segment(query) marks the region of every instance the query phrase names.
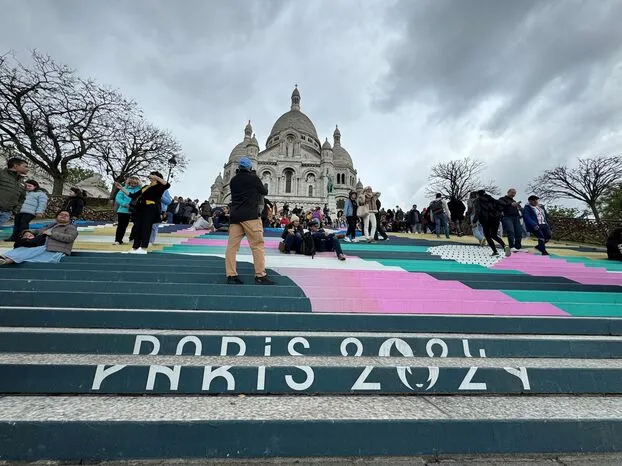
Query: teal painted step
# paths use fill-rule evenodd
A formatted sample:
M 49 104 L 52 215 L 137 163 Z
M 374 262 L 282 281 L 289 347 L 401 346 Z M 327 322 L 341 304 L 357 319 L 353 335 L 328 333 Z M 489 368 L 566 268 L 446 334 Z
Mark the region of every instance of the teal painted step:
M 0 327 L 104 328 L 135 329 L 224 330 L 230 332 L 237 330 L 270 331 L 274 330 L 295 331 L 384 332 L 397 332 L 481 334 L 595 335 L 622 336 L 622 318 L 524 317 L 393 315 L 318 314 L 301 312 L 288 313 L 258 312 L 241 313 L 188 310 L 175 311 L 123 310 L 69 310 L 65 308 L 52 309 L 0 307 Z
M 47 291 L 42 293 L 25 291 L 10 291 L 2 293 L 2 305 L 9 306 L 68 308 L 130 309 L 166 309 L 199 310 L 244 311 L 295 312 L 311 312 L 311 305 L 309 299 L 305 297 L 282 297 L 273 295 L 272 286 L 254 285 L 256 289 L 254 296 L 234 296 L 227 294 L 226 289 L 227 285 L 223 285 L 223 292 L 219 295 L 177 295 L 149 293 L 145 294 L 121 292 L 116 290 L 105 292 L 75 292 Z M 143 327 L 149 328 L 149 324 Z
M 506 294 L 519 301 L 526 302 L 547 302 L 555 304 L 564 304 L 568 303 L 581 304 L 590 304 L 594 305 L 609 304 L 622 306 L 622 288 L 620 293 L 596 292 L 584 292 L 562 291 L 558 290 L 550 291 L 526 290 L 501 290 Z
M 255 414 L 249 419 L 238 420 L 216 417 L 205 420 L 189 421 L 183 418 L 161 421 L 143 416 L 114 421 L 88 421 L 69 418 L 62 421 L 44 420 L 25 422 L 0 422 L 0 459 L 28 461 L 56 459 L 62 461 L 140 459 L 216 458 L 343 457 L 346 463 L 352 457 L 406 456 L 463 454 L 570 453 L 601 453 L 622 451 L 622 422 L 618 419 L 536 419 L 512 419 L 482 415 L 477 419 L 467 415 L 453 417 L 422 413 L 416 418 L 393 416 L 369 420 L 355 420 L 334 416 L 308 419 L 286 413 L 279 416 L 263 414 L 281 411 L 278 404 L 254 403 L 250 399 L 249 407 Z M 345 411 L 349 411 L 347 403 L 336 405 Z M 155 404 L 150 410 L 158 411 Z
M 564 260 L 568 262 L 577 263 L 581 263 L 588 267 L 599 268 L 603 268 L 610 271 L 622 271 L 622 263 L 614 261 L 594 259 L 583 257 L 576 257 L 556 256 L 552 256 L 556 259 Z
M 136 282 L 124 281 L 122 285 L 116 283 L 101 281 L 83 281 L 39 280 L 3 279 L 0 283 L 0 294 L 16 291 L 47 292 L 73 292 L 77 290 L 82 293 L 113 293 L 117 290 L 124 293 L 157 294 L 184 296 L 188 295 L 195 296 L 219 296 L 225 294 L 229 296 L 237 296 L 258 297 L 257 285 L 251 280 L 242 285 L 230 286 L 223 284 L 189 283 L 168 283 Z M 303 290 L 288 279 L 279 277 L 278 281 L 284 283 L 272 287 L 270 291 L 270 297 L 305 297 Z
M 389 365 L 365 366 L 358 365 L 353 357 L 351 364 L 340 366 L 310 366 L 301 358 L 301 366 L 287 365 L 282 366 L 270 365 L 270 358 L 261 358 L 260 366 L 247 366 L 244 362 L 209 365 L 177 365 L 177 375 L 166 375 L 158 361 L 151 365 L 125 365 L 112 372 L 104 372 L 117 362 L 109 357 L 105 365 L 43 364 L 0 364 L 0 394 L 119 394 L 123 395 L 194 394 L 400 394 L 420 395 L 441 394 L 486 394 L 490 395 L 515 394 L 622 394 L 622 369 L 600 369 L 580 367 L 548 368 L 531 367 L 507 370 L 502 367 L 442 367 L 438 368 L 410 367 L 410 371 Z M 230 361 L 242 358 L 225 358 Z
M 60 268 L 51 273 L 43 269 L 7 268 L 0 267 L 0 280 L 10 279 L 35 280 L 44 280 L 48 278 L 56 280 L 65 280 L 69 281 L 82 280 L 102 281 L 113 283 L 113 291 L 117 289 L 123 282 L 130 281 L 148 283 L 177 283 L 181 285 L 186 284 L 215 284 L 227 287 L 224 270 L 217 271 L 211 270 L 187 273 L 165 270 L 157 274 L 137 273 L 130 268 L 121 268 L 121 271 L 109 270 L 105 271 L 93 270 L 64 270 Z M 238 273 L 245 283 L 253 283 L 254 272 L 250 267 L 246 270 L 242 267 L 238 267 Z M 288 278 L 275 275 L 267 271 L 278 284 L 285 283 L 294 283 Z
M 185 336 L 191 336 L 200 342 L 201 348 L 200 354 L 206 356 L 237 355 L 241 345 L 232 341 L 242 342 L 245 356 L 263 356 L 267 346 L 272 356 L 290 356 L 288 346 L 301 337 L 308 341 L 305 356 L 341 356 L 344 349 L 347 354 L 353 354 L 360 343 L 361 357 L 373 357 L 381 354 L 381 347 L 390 345 L 389 355 L 396 357 L 402 356 L 395 348 L 395 338 L 390 334 L 379 336 L 354 335 L 350 333 L 336 334 L 330 336 L 305 333 L 284 335 L 274 332 L 261 335 L 230 332 L 211 335 L 186 333 L 151 333 L 147 330 L 131 334 L 118 332 L 96 333 L 77 330 L 71 333 L 65 332 L 52 333 L 42 332 L 0 332 L 0 353 L 97 354 L 132 354 L 136 347 L 140 354 L 150 354 L 154 349 L 154 344 L 159 346 L 158 355 L 175 355 L 182 343 L 181 354 L 194 354 L 194 345 L 183 344 Z M 522 338 L 517 339 L 504 336 L 483 339 L 469 336 L 462 338 L 443 335 L 425 337 L 400 335 L 399 339 L 407 344 L 412 350 L 414 355 L 422 356 L 440 353 L 445 345 L 447 356 L 452 358 L 479 357 L 482 349 L 488 358 L 578 358 L 597 359 L 622 358 L 622 339 L 581 339 L 573 338 L 553 339 L 544 337 Z
M 617 304 L 587 304 L 579 303 L 581 304 L 573 303 L 556 303 L 555 305 L 574 316 L 579 317 L 594 317 L 598 316 L 605 317 L 611 317 L 622 318 L 622 306 Z
M 222 267 L 215 266 L 214 264 L 199 264 L 189 263 L 185 265 L 177 265 L 173 268 L 154 270 L 154 266 L 148 262 L 127 264 L 115 263 L 104 263 L 91 266 L 88 262 L 62 262 L 58 264 L 36 263 L 19 264 L 18 266 L 3 266 L 2 269 L 9 268 L 13 271 L 24 269 L 48 271 L 69 270 L 81 270 L 86 271 L 90 270 L 105 271 L 133 270 L 137 273 L 175 273 L 179 272 L 194 273 L 198 273 L 208 270 L 220 270 L 221 275 L 225 276 L 224 261 Z M 251 269 L 252 265 L 244 262 L 241 268 Z
M 383 259 L 375 261 L 381 264 L 387 266 L 399 267 L 405 270 L 415 272 L 449 272 L 488 274 L 519 275 L 523 273 L 519 271 L 491 269 L 483 266 L 472 264 L 461 264 L 454 261 L 437 261 L 415 260 Z

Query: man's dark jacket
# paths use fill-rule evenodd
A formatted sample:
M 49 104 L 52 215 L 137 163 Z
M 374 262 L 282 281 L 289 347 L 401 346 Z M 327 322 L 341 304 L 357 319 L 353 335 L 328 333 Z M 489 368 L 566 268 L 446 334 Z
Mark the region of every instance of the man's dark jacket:
M 250 220 L 259 219 L 258 205 L 260 201 L 260 197 L 268 194 L 268 190 L 264 186 L 258 176 L 245 169 L 239 169 L 237 174 L 230 181 L 231 202 L 230 223 L 235 224 Z
M 503 212 L 504 216 L 509 217 L 518 217 L 520 214 L 519 207 L 513 205 L 516 201 L 512 198 L 508 196 L 504 196 L 499 198 L 499 202 L 503 205 Z

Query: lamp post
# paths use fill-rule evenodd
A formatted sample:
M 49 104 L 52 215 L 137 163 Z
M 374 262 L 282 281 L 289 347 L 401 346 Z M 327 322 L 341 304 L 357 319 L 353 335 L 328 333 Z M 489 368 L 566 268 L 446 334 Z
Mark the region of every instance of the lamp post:
M 177 161 L 174 155 L 168 160 L 169 169 L 167 178 L 167 182 L 170 180 L 172 171 L 175 167 L 177 165 Z

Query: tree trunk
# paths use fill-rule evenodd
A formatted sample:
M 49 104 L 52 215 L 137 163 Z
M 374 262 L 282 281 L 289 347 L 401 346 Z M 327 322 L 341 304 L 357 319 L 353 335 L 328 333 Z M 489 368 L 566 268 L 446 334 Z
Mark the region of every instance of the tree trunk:
M 595 221 L 599 232 L 606 238 L 608 234 L 607 227 L 602 221 L 597 205 L 594 203 L 588 203 L 589 206 L 594 216 Z
M 53 180 L 53 186 L 52 195 L 59 196 L 63 194 L 63 189 L 65 181 L 62 177 L 54 177 Z

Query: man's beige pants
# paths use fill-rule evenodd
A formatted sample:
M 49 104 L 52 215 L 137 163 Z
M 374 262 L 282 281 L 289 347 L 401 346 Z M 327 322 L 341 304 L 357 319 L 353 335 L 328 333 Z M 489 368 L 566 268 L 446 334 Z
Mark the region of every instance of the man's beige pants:
M 236 265 L 236 256 L 239 249 L 242 238 L 246 235 L 252 252 L 255 271 L 255 276 L 266 276 L 265 267 L 264 241 L 263 232 L 263 227 L 261 219 L 256 219 L 242 222 L 238 224 L 230 224 L 229 229 L 229 235 L 225 258 L 226 272 L 227 277 L 233 276 L 237 276 Z

